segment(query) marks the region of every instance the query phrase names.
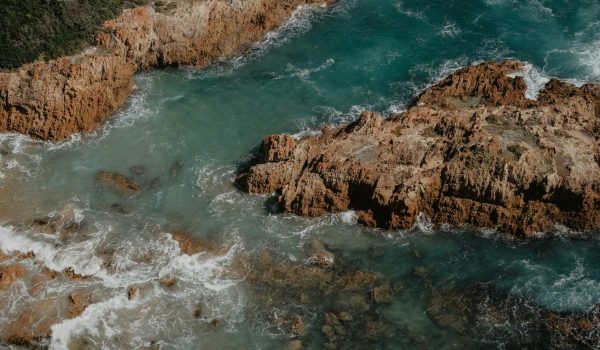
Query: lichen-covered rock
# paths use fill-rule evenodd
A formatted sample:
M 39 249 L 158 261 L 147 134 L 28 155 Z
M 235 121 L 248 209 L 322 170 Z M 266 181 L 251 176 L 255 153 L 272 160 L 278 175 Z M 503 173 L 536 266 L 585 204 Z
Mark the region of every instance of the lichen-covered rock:
M 600 227 L 600 86 L 590 84 L 579 87 L 552 79 L 535 101 L 524 97 L 527 87 L 522 77 L 508 77 L 523 67 L 520 62 L 506 61 L 502 63 L 490 62 L 462 69 L 423 92 L 408 111 L 385 120 L 375 113 L 365 111 L 355 123 L 337 128 L 323 127 L 319 136 L 306 136 L 292 143 L 282 136 L 268 136 L 253 164 L 241 170 L 236 182 L 247 192 L 260 194 L 277 193 L 277 201 L 282 211 L 307 216 L 318 216 L 328 212 L 339 212 L 355 209 L 360 223 L 391 229 L 412 227 L 420 216 L 439 224 L 470 225 L 495 229 L 513 236 L 527 236 L 551 230 L 557 224 L 579 231 L 588 231 Z

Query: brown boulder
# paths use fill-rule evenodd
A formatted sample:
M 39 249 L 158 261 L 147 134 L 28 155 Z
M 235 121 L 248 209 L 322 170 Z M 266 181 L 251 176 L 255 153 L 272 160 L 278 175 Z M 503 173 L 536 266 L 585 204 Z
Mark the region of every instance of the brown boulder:
M 74 318 L 80 316 L 91 303 L 92 305 L 92 297 L 90 294 L 86 295 L 82 295 L 81 293 L 74 293 L 69 296 L 70 306 L 67 314 L 68 318 Z
M 128 300 L 132 300 L 136 298 L 138 294 L 138 288 L 135 286 L 130 286 L 127 293 L 128 295 Z
M 0 266 L 0 290 L 4 290 L 10 287 L 16 281 L 25 277 L 27 273 L 27 271 L 22 265 L 18 264 L 13 264 L 6 266 Z
M 17 318 L 9 324 L 1 333 L 0 339 L 5 342 L 10 344 L 31 345 L 51 336 L 51 326 L 62 321 L 57 316 L 54 309 L 55 305 L 52 301 L 44 301 L 36 303 L 35 307 L 28 310 L 23 310 Z

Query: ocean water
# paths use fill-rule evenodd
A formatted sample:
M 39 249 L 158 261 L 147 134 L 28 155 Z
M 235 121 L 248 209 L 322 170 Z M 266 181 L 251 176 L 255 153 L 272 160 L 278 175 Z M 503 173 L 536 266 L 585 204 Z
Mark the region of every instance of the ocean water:
M 318 218 L 303 218 L 272 212 L 267 197 L 243 194 L 232 185 L 238 165 L 255 150 L 263 137 L 271 133 L 303 133 L 318 125 L 350 122 L 367 109 L 387 114 L 403 111 L 420 91 L 460 67 L 487 60 L 520 59 L 532 65 L 526 76 L 533 90 L 551 76 L 577 83 L 600 82 L 600 1 L 482 0 L 472 1 L 342 0 L 328 7 L 300 7 L 289 22 L 242 55 L 200 71 L 185 67 L 143 72 L 136 76 L 136 91 L 124 107 L 97 130 L 54 145 L 11 134 L 0 137 L 0 251 L 32 251 L 47 267 L 60 271 L 67 269 L 93 278 L 79 282 L 51 281 L 42 296 L 29 294 L 26 281 L 0 293 L 6 311 L 0 314 L 0 330 L 14 320 L 22 307 L 33 307 L 42 299 L 61 298 L 75 291 L 92 292 L 95 302 L 79 317 L 56 324 L 46 345 L 53 349 L 108 349 L 158 347 L 165 349 L 282 349 L 296 336 L 273 320 L 279 315 L 301 315 L 306 329 L 299 338 L 307 349 L 322 349 L 327 341 L 322 330 L 327 313 L 345 311 L 336 300 L 351 296 L 333 291 L 334 296 L 299 300 L 297 295 L 262 277 L 250 278 L 251 269 L 240 272 L 239 259 L 254 259 L 267 251 L 280 266 L 310 266 L 310 245 L 319 240 L 335 255 L 336 273 L 377 272 L 394 287 L 393 297 L 384 304 L 369 304 L 368 310 L 351 312 L 358 325 L 346 337 L 354 347 L 340 339 L 339 348 L 493 348 L 511 345 L 508 335 L 528 329 L 519 323 L 504 325 L 511 331 L 494 333 L 461 332 L 438 321 L 431 309 L 433 297 L 484 285 L 545 310 L 560 312 L 585 312 L 600 301 L 600 240 L 566 240 L 559 227 L 551 238 L 526 242 L 508 242 L 497 239 L 490 232 L 431 227 L 425 219 L 410 231 L 374 230 L 356 226 L 352 212 Z M 118 171 L 138 181 L 143 191 L 130 199 L 100 189 L 94 181 L 99 170 Z M 169 233 L 174 227 L 227 248 L 216 254 L 181 255 Z M 79 230 L 65 235 L 48 234 L 30 224 L 33 220 L 47 216 L 75 221 Z M 365 318 L 387 331 L 374 338 L 359 334 Z M 140 287 L 140 298 L 127 301 L 127 289 L 134 284 Z M 178 282 L 172 289 L 161 286 L 158 279 L 174 276 Z M 292 290 L 305 276 L 283 281 Z M 40 266 L 32 263 L 26 266 L 32 275 L 39 272 Z M 193 310 L 202 304 L 202 317 L 195 317 Z M 130 167 L 142 169 L 143 174 L 133 175 Z M 363 299 L 370 290 L 356 291 Z

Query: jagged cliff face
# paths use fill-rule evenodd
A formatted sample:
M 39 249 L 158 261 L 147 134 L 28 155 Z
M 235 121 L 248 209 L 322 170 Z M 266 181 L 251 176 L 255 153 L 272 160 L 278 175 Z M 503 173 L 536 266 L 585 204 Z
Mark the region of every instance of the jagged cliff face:
M 186 1 L 180 0 L 166 12 L 158 13 L 151 7 L 141 7 L 125 11 L 118 18 L 105 22 L 103 29 L 97 36 L 97 46 L 79 55 L 25 65 L 15 72 L 0 73 L 0 132 L 12 131 L 27 134 L 36 138 L 51 140 L 61 140 L 75 133 L 92 129 L 122 106 L 131 92 L 133 75 L 137 70 L 168 65 L 181 64 L 202 67 L 242 51 L 284 22 L 299 5 L 329 2 L 325 0 L 224 0 Z
M 248 193 L 276 193 L 282 211 L 309 216 L 355 209 L 361 222 L 367 225 L 392 229 L 413 227 L 420 213 L 435 223 L 497 228 L 502 232 L 515 235 L 529 235 L 550 230 L 556 223 L 578 230 L 590 230 L 600 226 L 600 85 L 585 85 L 580 88 L 552 79 L 536 101 L 524 98 L 527 87 L 522 77 L 511 78 L 507 75 L 522 68 L 521 63 L 508 61 L 503 63 L 487 63 L 460 70 L 421 94 L 412 108 L 387 120 L 374 113 L 366 112 L 355 123 L 337 128 L 323 127 L 320 136 L 309 136 L 297 140 L 288 135 L 271 135 L 263 141 L 260 153 L 254 163 L 239 175 L 237 181 Z

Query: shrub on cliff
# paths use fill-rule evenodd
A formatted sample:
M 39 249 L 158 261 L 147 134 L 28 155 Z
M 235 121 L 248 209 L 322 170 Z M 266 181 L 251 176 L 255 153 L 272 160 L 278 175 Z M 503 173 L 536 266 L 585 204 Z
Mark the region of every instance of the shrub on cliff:
M 95 34 L 102 23 L 106 20 L 116 16 L 124 8 L 147 3 L 149 0 L 134 0 L 130 1 L 120 0 L 3 0 L 0 6 L 0 68 L 7 69 L 15 68 L 38 59 L 50 59 L 65 55 L 73 54 L 94 43 Z

